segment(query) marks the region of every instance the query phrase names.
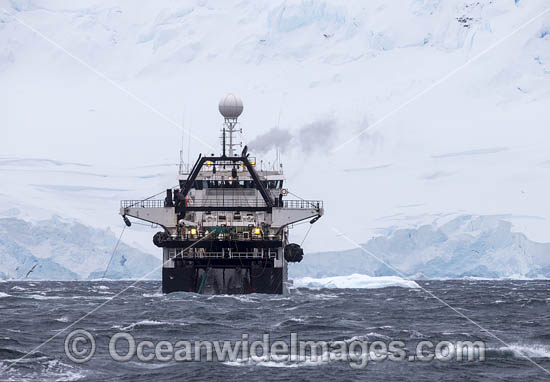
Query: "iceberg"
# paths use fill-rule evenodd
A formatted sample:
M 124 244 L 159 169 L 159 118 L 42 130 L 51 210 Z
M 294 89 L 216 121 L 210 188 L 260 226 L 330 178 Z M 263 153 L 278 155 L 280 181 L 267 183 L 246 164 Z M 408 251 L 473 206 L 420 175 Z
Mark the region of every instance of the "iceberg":
M 320 288 L 343 289 L 372 289 L 390 287 L 419 288 L 419 286 L 416 282 L 395 276 L 384 276 L 374 277 L 362 274 L 352 274 L 347 276 L 340 276 L 320 278 L 306 277 L 294 279 L 294 286 L 299 288 L 322 289 Z
M 397 276 L 415 279 L 456 279 L 461 278 L 514 279 L 546 279 L 550 277 L 550 244 L 532 241 L 524 233 L 513 231 L 513 226 L 504 216 L 494 215 L 475 216 L 471 215 L 460 215 L 441 225 L 438 221 L 413 228 L 390 229 L 384 234 L 373 238 L 357 248 L 341 251 L 306 254 L 302 263 L 290 265 L 289 277 L 300 278 L 314 277 L 325 280 L 357 273 L 373 276 Z

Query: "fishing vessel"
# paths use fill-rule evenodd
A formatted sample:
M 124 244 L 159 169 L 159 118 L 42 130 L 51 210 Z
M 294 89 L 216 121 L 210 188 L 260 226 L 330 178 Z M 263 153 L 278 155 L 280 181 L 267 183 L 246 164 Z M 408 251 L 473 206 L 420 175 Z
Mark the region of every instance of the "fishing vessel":
M 164 293 L 180 291 L 210 294 L 243 294 L 252 293 L 285 294 L 288 288 L 288 263 L 301 261 L 304 254 L 300 245 L 289 241 L 289 229 L 298 222 L 315 223 L 324 213 L 323 202 L 319 200 L 289 199 L 284 177 L 282 164 L 265 166 L 249 153 L 247 146 L 243 147 L 237 136 L 240 131 L 238 119 L 243 110 L 243 104 L 239 97 L 229 93 L 219 102 L 219 110 L 224 119 L 221 131 L 221 154 L 199 155 L 193 166 L 180 166 L 178 181 L 178 187 L 167 189 L 164 199 L 122 200 L 120 212 L 128 226 L 130 217 L 156 224 L 163 229 L 153 236 L 153 243 L 163 251 L 162 288 Z

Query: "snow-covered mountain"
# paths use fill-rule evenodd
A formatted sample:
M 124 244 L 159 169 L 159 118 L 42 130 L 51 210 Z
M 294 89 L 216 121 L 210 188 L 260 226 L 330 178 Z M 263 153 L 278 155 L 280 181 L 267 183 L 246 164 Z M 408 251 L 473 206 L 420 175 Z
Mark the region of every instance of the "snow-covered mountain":
M 442 218 L 430 225 L 421 226 L 415 229 L 391 229 L 362 245 L 364 249 L 307 254 L 301 264 L 290 264 L 290 277 L 296 279 L 295 286 L 323 287 L 379 287 L 386 284 L 391 285 L 412 286 L 408 281 L 398 281 L 399 277 L 406 277 L 410 279 L 479 277 L 486 278 L 550 278 L 550 243 L 537 243 L 530 240 L 522 233 L 513 232 L 505 216 L 461 216 L 450 220 Z M 109 230 L 94 229 L 74 221 L 67 221 L 58 217 L 33 223 L 26 222 L 20 218 L 0 218 L 0 280 L 11 279 L 31 279 L 80 280 L 101 278 L 107 268 L 105 277 L 110 279 L 127 278 L 139 278 L 160 267 L 160 260 L 124 243 L 120 244 L 110 264 L 109 260 L 117 240 L 116 235 Z M 160 269 L 146 278 L 160 279 Z M 359 275 L 376 276 L 371 278 Z
M 251 142 L 250 151 L 267 162 L 274 160 L 276 145 L 282 153 L 289 190 L 300 197 L 325 200 L 326 214 L 313 228 L 304 244 L 306 252 L 341 251 L 352 246 L 334 234 L 333 227 L 360 243 L 380 234 L 430 225 L 440 217 L 495 216 L 511 224 L 510 232 L 523 234 L 529 242 L 550 242 L 550 209 L 546 192 L 550 185 L 550 147 L 547 118 L 550 107 L 550 17 L 548 0 L 460 0 L 342 1 L 304 0 L 158 1 L 138 4 L 128 0 L 113 2 L 101 0 L 67 1 L 0 0 L 0 156 L 0 213 L 32 223 L 59 215 L 96 229 L 120 232 L 123 223 L 117 214 L 119 199 L 147 197 L 174 185 L 182 139 L 181 124 L 193 134 L 189 154 L 185 136 L 184 159 L 193 159 L 201 152 L 217 152 L 221 119 L 216 108 L 220 96 L 233 91 L 242 97 L 246 108 L 240 120 L 245 142 Z M 150 243 L 154 230 L 136 224 L 126 232 L 123 241 L 156 257 L 161 252 Z M 306 223 L 293 229 L 293 240 L 300 243 L 308 228 Z M 366 133 L 340 147 L 366 128 Z
M 300 264 L 291 264 L 289 274 L 293 277 L 329 277 L 349 275 L 355 273 L 377 276 L 398 276 L 416 279 L 427 278 L 456 278 L 471 277 L 494 278 L 550 278 L 550 243 L 537 243 L 530 240 L 523 234 L 511 231 L 511 224 L 505 220 L 506 216 L 462 216 L 452 219 L 442 219 L 430 225 L 424 225 L 414 229 L 396 229 L 371 239 L 360 248 L 338 252 L 315 253 L 307 255 Z
M 82 280 L 102 278 L 104 274 L 106 279 L 137 278 L 159 279 L 161 261 L 150 255 L 129 246 L 124 243 L 120 243 L 117 250 L 109 264 L 117 239 L 114 233 L 108 230 L 94 229 L 79 223 L 68 221 L 55 217 L 50 219 L 31 223 L 15 218 L 0 218 L 0 280 L 14 279 Z

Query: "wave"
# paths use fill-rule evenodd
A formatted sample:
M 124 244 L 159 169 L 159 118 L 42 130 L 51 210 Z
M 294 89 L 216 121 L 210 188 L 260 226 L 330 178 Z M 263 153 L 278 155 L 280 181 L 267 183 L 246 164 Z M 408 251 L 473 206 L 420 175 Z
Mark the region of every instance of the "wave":
M 38 294 L 30 294 L 32 295 L 22 296 L 21 297 L 34 299 L 38 300 L 42 300 L 57 299 L 62 298 L 63 297 L 55 296 L 46 296 Z
M 288 368 L 307 367 L 311 367 L 320 366 L 325 364 L 329 361 L 327 359 L 323 359 L 321 355 L 318 359 L 313 359 L 308 356 L 302 357 L 302 359 L 295 361 L 286 361 L 274 360 L 272 356 L 270 357 L 261 357 L 257 360 L 247 359 L 238 359 L 234 361 L 229 361 L 223 362 L 224 365 L 241 367 L 244 366 L 256 366 L 272 368 Z
M 291 318 L 275 324 L 274 326 L 276 327 L 285 326 L 289 326 L 298 323 L 306 322 L 306 320 L 302 318 L 297 318 L 291 317 Z
M 550 345 L 534 344 L 510 344 L 509 348 L 505 346 L 495 349 L 491 349 L 500 353 L 511 353 L 514 357 L 521 358 L 527 357 L 536 359 L 537 358 L 550 358 Z
M 377 338 L 386 340 L 390 340 L 392 339 L 388 336 L 375 332 L 368 332 L 367 334 L 359 336 L 355 336 L 348 340 L 344 340 L 345 342 L 350 343 L 356 341 L 372 341 L 372 338 Z
M 13 297 L 40 300 L 64 299 L 74 299 L 78 300 L 85 299 L 94 299 L 109 300 L 115 298 L 111 295 L 114 293 L 104 292 L 101 294 L 109 294 L 109 296 L 89 295 L 85 295 L 63 296 L 48 296 L 40 294 L 36 294 L 18 295 Z M 97 292 L 100 293 L 102 292 Z
M 164 294 L 160 292 L 155 292 L 157 293 L 143 293 L 142 296 L 148 298 L 160 297 L 164 297 L 165 296 Z
M 154 326 L 171 325 L 171 323 L 152 320 L 141 320 L 143 321 L 136 322 L 124 327 L 118 325 L 114 326 L 115 329 L 119 329 L 125 331 L 132 330 L 136 327 L 150 326 Z
M 550 277 L 546 276 L 527 277 L 522 275 L 510 275 L 512 276 L 500 277 L 485 277 L 475 276 L 453 277 L 433 277 L 425 278 L 420 276 L 416 278 L 419 279 L 429 281 L 452 281 L 456 280 L 461 281 L 545 281 L 550 280 Z
M 225 294 L 223 295 L 213 295 L 207 298 L 207 300 L 209 300 L 221 298 L 228 298 L 236 300 L 241 302 L 248 303 L 259 303 L 259 301 L 255 298 L 249 295 L 229 295 Z
M 0 298 L 7 297 L 12 296 L 3 292 L 0 292 Z
M 360 274 L 353 274 L 346 276 L 339 276 L 320 278 L 305 277 L 294 279 L 294 287 L 314 289 L 324 288 L 353 289 L 373 289 L 389 287 L 420 288 L 416 282 L 395 276 L 382 276 L 376 277 Z

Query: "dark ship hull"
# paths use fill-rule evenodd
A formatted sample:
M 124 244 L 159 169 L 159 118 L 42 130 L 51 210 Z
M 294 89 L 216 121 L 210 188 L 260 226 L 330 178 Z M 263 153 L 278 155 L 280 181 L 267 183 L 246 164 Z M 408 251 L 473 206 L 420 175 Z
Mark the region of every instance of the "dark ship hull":
M 166 240 L 159 243 L 158 236 L 156 241 L 163 249 L 164 254 L 163 275 L 163 292 L 168 293 L 180 291 L 208 294 L 247 294 L 252 293 L 283 294 L 285 284 L 287 280 L 287 264 L 284 259 L 284 248 L 280 240 L 213 240 L 207 237 L 197 241 L 187 240 Z
M 162 281 L 162 287 L 163 293 L 180 292 L 190 292 L 206 294 L 248 294 L 252 293 L 279 294 L 284 294 L 284 279 L 283 268 L 274 268 L 272 262 L 266 261 L 261 262 L 243 261 L 210 261 L 206 260 L 201 262 L 193 261 L 176 261 L 173 268 L 163 268 Z

